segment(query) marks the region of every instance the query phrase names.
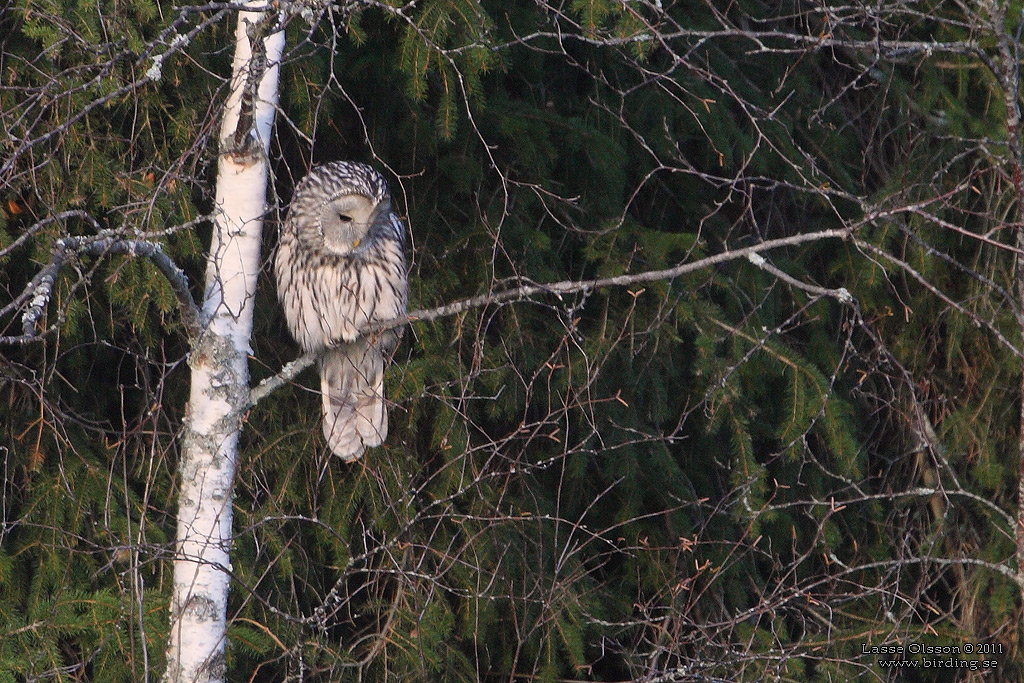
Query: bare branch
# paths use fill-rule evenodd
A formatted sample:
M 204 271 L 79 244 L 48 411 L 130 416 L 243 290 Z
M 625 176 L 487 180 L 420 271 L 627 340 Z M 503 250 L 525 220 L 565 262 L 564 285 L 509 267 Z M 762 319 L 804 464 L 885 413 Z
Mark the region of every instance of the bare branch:
M 22 315 L 22 334 L 15 336 L 0 336 L 0 344 L 24 344 L 41 340 L 42 336 L 36 332 L 37 323 L 43 316 L 51 295 L 54 282 L 59 271 L 71 260 L 81 255 L 104 256 L 108 254 L 120 254 L 147 258 L 164 275 L 175 294 L 182 320 L 189 338 L 196 339 L 201 329 L 201 314 L 192 296 L 186 275 L 163 251 L 160 245 L 152 242 L 111 237 L 102 234 L 88 237 L 68 236 L 56 240 L 48 263 L 28 284 L 19 296 L 0 310 L 0 315 L 7 314 L 30 300 L 29 306 Z M 61 215 L 77 215 L 77 211 Z
M 612 287 L 621 287 L 656 281 L 668 281 L 719 264 L 744 258 L 752 260 L 759 266 L 778 276 L 783 272 L 765 263 L 761 265 L 755 261 L 761 252 L 828 239 L 849 239 L 852 233 L 844 228 L 795 235 L 766 241 L 753 246 L 733 249 L 695 261 L 681 264 L 671 268 L 581 281 L 565 281 L 547 284 L 531 284 L 466 299 L 431 309 L 416 310 L 401 318 L 365 327 L 365 334 L 371 334 L 403 326 L 410 323 L 427 322 L 455 315 L 473 309 L 529 300 L 538 295 L 554 295 L 559 298 L 564 295 Z M 274 391 L 288 383 L 316 361 L 318 354 L 308 353 L 289 363 L 277 374 L 261 381 L 250 393 L 250 405 L 254 405 Z M 785 275 L 786 282 L 820 295 L 828 295 L 848 305 L 854 299 L 844 290 L 829 290 L 805 284 Z

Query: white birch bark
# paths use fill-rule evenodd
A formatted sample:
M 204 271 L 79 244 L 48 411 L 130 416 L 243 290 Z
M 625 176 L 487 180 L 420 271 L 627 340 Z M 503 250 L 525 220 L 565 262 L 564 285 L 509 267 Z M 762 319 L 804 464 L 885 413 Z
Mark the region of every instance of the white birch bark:
M 226 610 L 230 579 L 230 549 L 232 534 L 232 488 L 237 456 L 237 444 L 248 399 L 249 374 L 247 369 L 268 174 L 267 154 L 277 101 L 278 69 L 285 36 L 260 13 L 242 12 L 238 18 L 231 90 L 223 120 L 216 192 L 216 216 L 207 267 L 203 314 L 205 327 L 190 359 L 192 378 L 189 412 L 183 432 L 176 555 L 165 683 L 220 682 L 225 678 Z

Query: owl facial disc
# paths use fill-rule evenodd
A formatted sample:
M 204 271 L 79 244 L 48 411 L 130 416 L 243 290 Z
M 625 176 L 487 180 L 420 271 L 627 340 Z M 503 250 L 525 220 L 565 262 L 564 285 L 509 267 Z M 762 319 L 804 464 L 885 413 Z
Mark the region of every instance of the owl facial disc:
M 319 221 L 319 225 L 325 248 L 330 252 L 339 255 L 347 255 L 353 253 L 365 239 L 371 225 L 375 207 L 374 201 L 365 196 L 357 194 L 345 194 L 333 199 L 322 206 Z

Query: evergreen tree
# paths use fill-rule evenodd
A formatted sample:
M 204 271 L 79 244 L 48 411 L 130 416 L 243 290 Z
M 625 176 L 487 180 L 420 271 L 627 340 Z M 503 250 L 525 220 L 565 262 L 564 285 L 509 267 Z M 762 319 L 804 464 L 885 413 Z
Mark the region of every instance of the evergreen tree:
M 417 3 L 274 4 L 287 21 L 268 219 L 272 228 L 297 181 L 314 161 L 355 158 L 385 170 L 410 229 L 412 317 L 387 378 L 392 424 L 389 441 L 353 467 L 332 461 L 320 436 L 318 387 L 310 372 L 260 390 L 239 434 L 225 664 L 228 680 L 846 680 L 862 674 L 896 680 L 876 646 L 957 646 L 960 654 L 902 653 L 918 666 L 906 680 L 951 680 L 924 662 L 961 661 L 956 680 L 1017 679 L 1024 548 L 1021 499 L 1022 175 L 1015 5 L 883 5 L 585 1 L 546 3 L 435 0 Z M 8 132 L 0 154 L 2 521 L 0 528 L 0 680 L 156 680 L 165 670 L 190 357 L 197 345 L 195 305 L 212 230 L 219 116 L 228 95 L 235 6 L 15 0 L 0 10 L 0 122 Z M 274 379 L 300 352 L 287 338 L 266 265 L 276 231 L 265 230 L 249 367 L 254 383 Z

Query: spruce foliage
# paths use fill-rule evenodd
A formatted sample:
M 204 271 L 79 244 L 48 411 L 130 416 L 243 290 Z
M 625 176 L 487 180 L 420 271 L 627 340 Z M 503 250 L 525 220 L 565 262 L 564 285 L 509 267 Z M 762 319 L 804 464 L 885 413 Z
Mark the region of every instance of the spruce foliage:
M 852 226 L 856 236 L 765 251 L 769 263 L 802 283 L 849 290 L 852 303 L 796 287 L 747 259 L 735 259 L 672 279 L 487 305 L 408 327 L 387 377 L 392 436 L 352 467 L 331 461 L 320 438 L 317 382 L 310 372 L 253 408 L 246 426 L 236 488 L 228 660 L 230 680 L 700 680 L 839 680 L 892 674 L 861 644 L 993 645 L 1000 679 L 1017 678 L 1021 591 L 1012 578 L 1020 456 L 1020 325 L 1012 234 L 1016 212 L 1005 104 L 988 64 L 996 49 L 982 39 L 980 53 L 870 52 L 871 40 L 947 43 L 979 39 L 962 9 L 889 7 L 885 26 L 791 6 L 743 0 L 719 9 L 696 3 L 434 1 L 325 9 L 314 23 L 293 19 L 283 72 L 272 218 L 276 219 L 311 162 L 353 157 L 385 168 L 410 229 L 411 307 L 425 309 L 518 286 L 654 271 L 772 239 Z M 4 469 L 0 539 L 0 680 L 153 680 L 162 671 L 174 530 L 177 436 L 185 409 L 188 341 L 169 280 L 144 257 L 82 255 L 60 270 L 35 342 L 6 345 L 0 358 L 0 462 Z M 213 206 L 209 187 L 230 36 L 221 8 L 175 9 L 150 2 L 92 3 L 17 0 L 0 13 L 0 116 L 9 133 L 0 160 L 0 254 L 6 306 L 49 261 L 55 239 L 98 232 L 157 242 L 197 284 Z M 251 369 L 262 380 L 300 353 L 285 332 L 268 271 L 261 278 Z M 3 311 L 1 335 L 20 334 L 23 303 Z

